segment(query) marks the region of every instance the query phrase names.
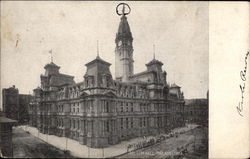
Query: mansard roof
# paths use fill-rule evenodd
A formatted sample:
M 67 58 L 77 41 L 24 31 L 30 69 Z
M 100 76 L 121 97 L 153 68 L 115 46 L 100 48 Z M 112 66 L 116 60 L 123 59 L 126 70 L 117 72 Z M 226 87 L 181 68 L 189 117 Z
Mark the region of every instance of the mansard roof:
M 87 66 L 88 66 L 95 63 L 102 63 L 102 64 L 110 66 L 111 64 L 105 61 L 99 57 L 99 55 L 97 55 L 97 57 L 93 60 L 90 62 L 84 65 Z
M 181 87 L 177 85 L 175 84 L 176 83 L 172 84 L 170 88 L 181 88 Z
M 46 64 L 44 68 L 46 69 L 46 68 L 50 67 L 59 68 L 57 69 L 61 68 L 54 63 L 52 62 L 48 63 L 50 64 Z
M 42 90 L 41 87 L 38 86 L 38 87 L 33 90 Z
M 74 76 L 60 73 L 59 74 L 55 74 L 52 76 L 57 76 L 70 78 L 74 78 Z
M 141 72 L 131 75 L 131 77 L 135 77 L 140 76 L 146 74 L 152 73 L 154 71 L 150 71 L 146 70 L 146 71 Z
M 163 65 L 163 63 L 161 61 L 154 59 L 152 60 L 148 63 L 145 65 L 148 66 L 155 64 L 158 64 Z

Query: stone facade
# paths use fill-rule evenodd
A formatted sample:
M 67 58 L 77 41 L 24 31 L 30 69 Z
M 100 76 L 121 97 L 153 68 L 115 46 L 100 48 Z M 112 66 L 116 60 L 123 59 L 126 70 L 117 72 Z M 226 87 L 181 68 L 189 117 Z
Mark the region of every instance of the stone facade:
M 109 68 L 111 64 L 105 61 L 98 56 L 92 61 L 86 64 L 87 70 L 81 83 L 75 83 L 72 76 L 59 74 L 59 67 L 53 63 L 45 65 L 45 74 L 41 76 L 41 87 L 34 89 L 34 99 L 31 103 L 29 112 L 31 117 L 30 124 L 37 127 L 41 133 L 67 137 L 76 140 L 85 145 L 96 148 L 101 148 L 116 144 L 122 141 L 141 136 L 153 135 L 170 131 L 172 128 L 184 126 L 184 97 L 179 87 L 167 85 L 167 73 L 162 70 L 163 63 L 155 59 L 146 64 L 147 70 L 134 75 L 133 66 L 133 40 L 129 25 L 126 16 L 122 15 L 115 41 L 116 45 L 115 54 L 116 58 L 115 65 L 115 78 L 114 80 Z

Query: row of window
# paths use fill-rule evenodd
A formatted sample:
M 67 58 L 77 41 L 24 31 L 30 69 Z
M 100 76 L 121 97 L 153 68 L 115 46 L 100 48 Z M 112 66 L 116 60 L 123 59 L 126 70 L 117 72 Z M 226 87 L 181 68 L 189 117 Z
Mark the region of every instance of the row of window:
M 108 87 L 112 86 L 112 80 L 110 75 L 103 75 L 102 80 L 98 81 L 100 82 L 100 86 L 101 85 L 104 87 Z M 85 78 L 85 87 L 89 88 L 87 87 L 93 87 L 95 83 L 95 80 L 93 76 L 89 76 Z
M 79 91 L 74 92 L 76 91 L 72 92 L 71 93 L 70 91 L 69 96 L 70 99 L 77 98 L 79 97 L 80 93 Z M 59 92 L 57 95 L 57 100 L 59 100 L 67 98 L 66 96 L 65 98 L 65 92 Z
M 147 127 L 150 125 L 150 117 L 137 117 L 139 118 L 131 117 L 126 117 L 118 119 L 120 120 L 120 126 L 121 130 L 126 129 L 132 129 L 137 127 L 138 125 L 140 128 Z M 162 127 L 166 126 L 169 122 L 169 120 L 171 120 L 175 123 L 176 122 L 183 120 L 183 117 L 179 116 L 171 116 L 171 119 L 169 117 L 165 116 L 161 116 L 159 117 L 155 117 L 151 118 L 153 123 L 154 123 L 154 126 L 161 127 Z M 71 120 L 70 118 L 69 125 L 70 129 L 78 130 L 82 130 L 85 132 L 87 132 L 87 120 L 77 119 L 72 118 Z M 114 120 L 105 120 L 107 121 L 103 121 L 104 131 L 106 132 L 110 132 L 115 131 L 116 125 L 116 121 Z M 58 127 L 63 127 L 65 126 L 64 119 L 62 118 L 56 118 L 55 121 L 55 125 Z M 52 125 L 52 120 L 49 118 L 41 118 L 41 123 L 47 125 Z M 91 123 L 92 128 L 89 129 L 93 129 L 93 120 Z
M 115 120 L 108 120 L 104 121 L 104 131 L 107 132 L 114 132 L 115 130 L 116 125 Z
M 78 102 L 76 103 L 70 103 L 70 112 L 76 113 L 75 112 L 79 113 L 80 109 L 80 103 Z
M 185 114 L 190 115 L 207 115 L 209 113 L 205 111 L 190 111 Z
M 184 108 L 180 106 L 182 105 L 174 105 L 174 103 L 171 103 L 166 106 L 166 104 L 161 104 L 155 103 L 157 104 L 153 104 L 152 111 L 155 112 L 165 112 L 170 109 L 176 111 L 181 110 Z M 117 108 L 116 106 L 115 108 L 115 101 L 107 100 L 101 100 L 99 104 L 100 104 L 99 107 L 101 108 L 101 112 L 115 112 Z M 134 112 L 135 110 L 135 104 L 132 102 L 117 102 L 117 105 L 120 105 L 120 109 L 118 111 L 123 112 Z M 83 110 L 81 111 L 86 112 L 92 111 L 93 106 L 94 102 L 93 100 L 89 100 L 87 101 L 83 101 L 84 108 L 83 106 L 82 108 Z M 71 103 L 69 104 L 70 108 L 70 112 L 75 113 L 79 113 L 81 108 L 81 102 L 74 102 L 76 103 Z M 151 105 L 148 103 L 144 103 L 139 103 L 139 110 L 137 111 L 143 112 L 147 112 L 151 111 Z M 48 112 L 52 111 L 52 105 L 50 104 L 44 104 L 46 105 L 41 105 L 40 108 L 41 111 L 48 111 Z M 62 104 L 58 104 L 60 105 L 56 105 L 56 112 L 64 112 L 64 105 Z
M 116 92 L 118 96 L 122 97 L 131 98 L 136 98 L 147 99 L 149 96 L 148 92 L 144 91 L 145 92 L 136 92 L 135 90 L 133 91 L 119 90 L 116 91 Z
M 131 117 L 129 118 L 121 118 L 120 121 L 121 130 L 126 129 L 131 129 L 135 127 L 134 122 L 136 121 L 135 118 Z M 168 122 L 167 116 L 163 116 L 165 117 L 155 117 L 153 118 L 154 124 L 155 125 L 157 125 L 157 127 L 163 127 L 163 123 L 167 124 Z M 139 122 L 138 125 L 140 128 L 147 127 L 150 125 L 150 118 L 148 117 L 139 117 L 137 121 Z
M 79 131 L 80 127 L 80 120 L 78 119 L 70 119 L 70 128 L 73 129 L 78 129 Z
M 64 123 L 63 118 L 56 118 L 55 122 L 56 120 L 56 126 L 59 127 L 64 127 Z
M 135 118 L 131 117 L 128 118 L 120 118 L 120 126 L 121 130 L 126 129 L 131 129 L 137 126 L 134 125 Z M 149 125 L 149 117 L 140 117 L 138 118 L 139 120 L 139 126 L 141 127 L 145 127 Z

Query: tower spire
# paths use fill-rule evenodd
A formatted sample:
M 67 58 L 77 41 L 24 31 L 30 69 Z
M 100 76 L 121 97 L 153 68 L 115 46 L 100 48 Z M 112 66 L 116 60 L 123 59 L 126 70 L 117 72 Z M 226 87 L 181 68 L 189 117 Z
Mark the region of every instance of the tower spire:
M 116 35 L 115 41 L 116 45 L 115 56 L 116 61 L 115 64 L 115 74 L 116 78 L 122 80 L 120 81 L 126 82 L 130 80 L 129 77 L 135 73 L 133 73 L 134 68 L 133 63 L 134 62 L 133 57 L 133 39 L 129 24 L 126 15 L 130 14 L 130 8 L 128 4 L 124 3 L 120 3 L 116 8 L 116 13 L 120 16 L 121 16 L 117 34 Z M 119 6 L 122 7 L 118 11 Z

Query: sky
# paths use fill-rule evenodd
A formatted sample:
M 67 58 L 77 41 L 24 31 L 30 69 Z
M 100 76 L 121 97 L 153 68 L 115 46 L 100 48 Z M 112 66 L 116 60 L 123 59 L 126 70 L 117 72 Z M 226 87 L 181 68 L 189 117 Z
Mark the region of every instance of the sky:
M 45 72 L 43 67 L 50 62 L 50 58 L 49 50 L 53 50 L 53 62 L 60 66 L 60 72 L 66 74 L 73 75 L 76 82 L 81 82 L 86 71 L 85 64 L 95 58 L 97 54 L 97 39 L 99 42 L 99 49 L 100 57 L 112 64 L 110 68 L 114 79 L 115 65 L 115 36 L 118 29 L 120 18 L 116 13 L 116 6 L 122 2 L 78 1 L 37 1 L 33 2 L 29 1 L 24 2 L 16 1 L 1 1 L 1 88 L 7 88 L 14 85 L 18 88 L 20 93 L 26 94 L 31 93 L 33 89 L 40 85 L 40 75 Z M 134 53 L 134 72 L 137 73 L 146 70 L 145 64 L 153 59 L 153 45 L 155 45 L 155 53 L 156 59 L 164 63 L 163 68 L 167 73 L 167 82 L 179 85 L 184 93 L 185 98 L 205 98 L 208 90 L 208 58 L 209 54 L 208 37 L 208 2 L 143 2 L 127 2 L 131 9 L 131 13 L 127 16 L 131 31 L 134 39 L 133 43 Z

